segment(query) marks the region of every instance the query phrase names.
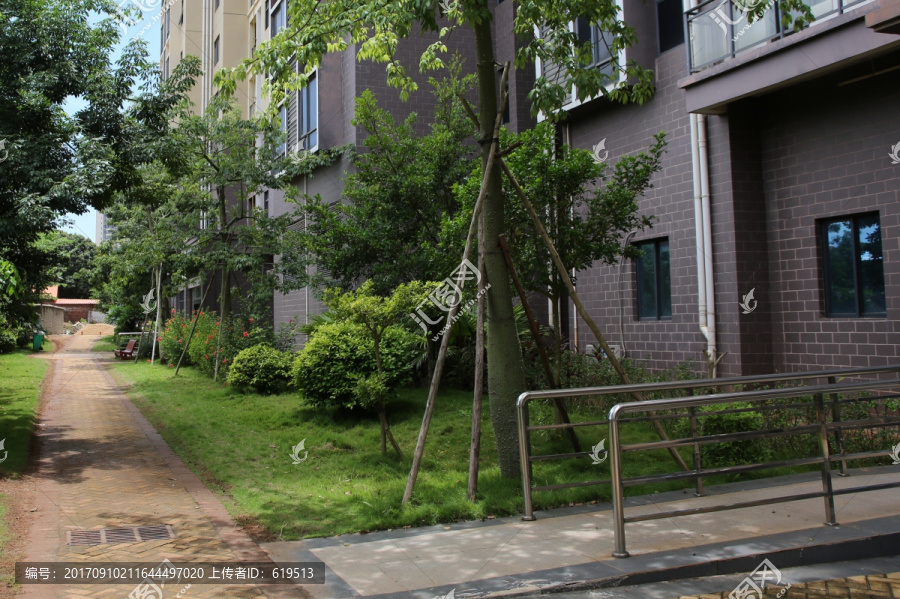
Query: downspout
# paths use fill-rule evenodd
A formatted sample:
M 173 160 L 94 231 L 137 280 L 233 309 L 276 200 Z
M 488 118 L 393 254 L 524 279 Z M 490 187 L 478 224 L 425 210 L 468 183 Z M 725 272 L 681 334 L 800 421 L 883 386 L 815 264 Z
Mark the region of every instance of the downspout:
M 712 377 L 716 377 L 717 358 L 714 277 L 712 254 L 712 239 L 708 165 L 709 163 L 706 115 L 690 113 L 690 125 L 695 224 L 695 237 L 698 293 L 698 325 L 707 342 L 707 364 L 712 364 Z M 697 0 L 684 0 L 684 11 L 697 6 Z
M 713 263 L 713 250 L 711 224 L 711 213 L 708 170 L 709 162 L 708 153 L 707 122 L 706 115 L 698 115 L 698 119 L 701 197 L 704 253 L 705 264 L 704 269 L 705 274 L 707 343 L 707 356 L 709 363 L 713 365 L 711 371 L 712 379 L 716 376 L 718 358 L 717 351 L 715 302 L 715 287 Z

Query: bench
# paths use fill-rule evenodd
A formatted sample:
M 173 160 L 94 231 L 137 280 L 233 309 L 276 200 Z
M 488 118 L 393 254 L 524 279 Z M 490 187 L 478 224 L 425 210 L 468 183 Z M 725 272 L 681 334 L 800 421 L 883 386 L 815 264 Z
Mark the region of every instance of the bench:
M 134 358 L 136 340 L 129 340 L 125 348 L 121 350 L 114 350 L 115 357 L 123 359 L 130 358 Z

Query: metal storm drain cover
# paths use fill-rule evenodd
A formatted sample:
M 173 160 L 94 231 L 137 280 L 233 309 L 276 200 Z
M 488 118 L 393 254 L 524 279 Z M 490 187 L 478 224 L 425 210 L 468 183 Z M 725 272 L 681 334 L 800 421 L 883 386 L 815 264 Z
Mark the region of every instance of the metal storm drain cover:
M 132 543 L 149 541 L 174 539 L 176 535 L 172 525 L 157 525 L 151 526 L 107 529 L 77 530 L 67 531 L 66 545 L 86 545 Z

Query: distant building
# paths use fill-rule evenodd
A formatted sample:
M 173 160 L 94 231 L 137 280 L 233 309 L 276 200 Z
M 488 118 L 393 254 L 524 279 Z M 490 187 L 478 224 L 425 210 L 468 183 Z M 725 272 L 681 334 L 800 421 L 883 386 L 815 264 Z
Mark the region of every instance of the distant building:
M 113 231 L 115 230 L 115 225 L 111 224 L 107 216 L 103 213 L 98 211 L 96 217 L 96 242 L 98 245 L 111 239 Z

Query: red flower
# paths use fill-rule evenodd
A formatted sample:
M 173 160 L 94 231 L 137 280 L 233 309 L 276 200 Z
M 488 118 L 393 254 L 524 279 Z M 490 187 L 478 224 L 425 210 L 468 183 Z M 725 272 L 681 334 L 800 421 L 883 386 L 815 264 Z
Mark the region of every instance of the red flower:
M 178 343 L 182 343 L 184 341 L 180 339 L 179 338 Z
M 249 333 L 245 331 L 244 330 L 243 335 L 244 337 L 248 337 L 249 335 Z
M 209 356 L 208 355 L 204 355 L 204 358 L 208 360 L 209 358 Z
M 254 319 L 253 318 L 249 318 L 249 322 L 252 323 L 254 322 Z
M 227 359 L 223 359 L 222 363 L 224 364 L 228 362 L 228 360 Z
M 168 366 L 169 368 L 173 368 L 174 366 L 173 364 L 169 363 Z
M 161 341 L 162 339 L 162 337 L 161 336 L 157 338 L 157 341 Z
M 171 311 L 172 314 L 175 314 L 176 310 L 173 308 Z
M 199 315 L 202 316 L 203 316 L 203 312 L 201 311 Z

